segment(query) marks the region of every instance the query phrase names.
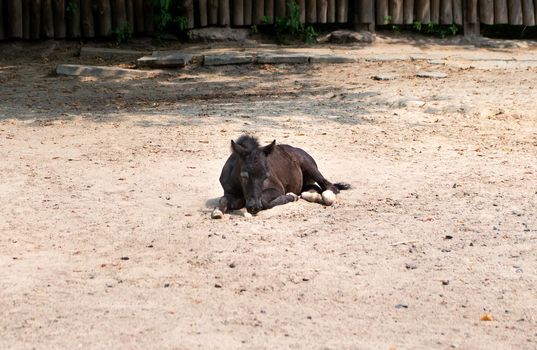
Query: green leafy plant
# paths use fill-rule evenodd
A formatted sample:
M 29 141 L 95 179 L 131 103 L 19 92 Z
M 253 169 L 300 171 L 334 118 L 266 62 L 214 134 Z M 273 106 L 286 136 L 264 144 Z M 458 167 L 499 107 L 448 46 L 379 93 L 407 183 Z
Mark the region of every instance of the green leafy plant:
M 153 0 L 156 9 L 155 14 L 155 23 L 157 34 L 159 36 L 169 30 L 175 31 L 179 31 L 181 33 L 185 32 L 188 28 L 189 25 L 188 18 L 182 16 L 178 16 L 174 15 L 171 6 L 174 1 L 172 0 Z
M 384 19 L 384 24 L 389 24 L 391 22 L 392 18 L 392 16 L 386 15 L 385 17 L 384 15 L 383 21 Z
M 80 8 L 77 7 L 79 7 L 77 3 L 75 1 L 71 0 L 69 0 L 66 5 L 65 12 L 66 10 L 66 16 L 67 14 L 68 18 L 72 18 L 74 13 Z
M 117 44 L 126 43 L 132 41 L 132 38 L 133 32 L 128 23 L 124 23 L 113 30 L 113 34 Z
M 449 26 L 441 25 L 436 25 L 431 22 L 424 25 L 421 21 L 415 21 L 412 25 L 411 30 L 422 33 L 435 36 L 439 36 L 443 38 L 448 35 L 455 35 L 459 32 L 459 28 L 457 25 L 453 24 Z
M 312 26 L 307 26 L 305 29 L 305 39 L 306 43 L 314 43 L 319 34 L 315 30 Z
M 314 42 L 317 38 L 318 34 L 312 26 L 305 26 L 300 19 L 300 5 L 293 1 L 287 3 L 289 10 L 289 15 L 282 17 L 275 17 L 274 27 L 276 36 L 276 40 L 280 43 L 284 44 L 288 43 L 292 39 L 298 39 L 310 43 Z
M 258 34 L 259 32 L 259 28 L 258 30 L 257 24 L 256 26 L 255 24 L 251 26 L 250 29 L 251 33 L 254 34 Z

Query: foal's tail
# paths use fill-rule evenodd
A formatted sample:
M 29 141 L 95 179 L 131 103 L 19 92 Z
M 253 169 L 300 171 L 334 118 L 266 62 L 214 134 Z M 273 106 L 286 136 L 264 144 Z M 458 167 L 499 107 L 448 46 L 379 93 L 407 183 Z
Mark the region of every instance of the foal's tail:
M 347 190 L 351 188 L 351 185 L 347 183 L 341 182 L 339 183 L 335 183 L 334 186 L 339 190 Z
M 302 192 L 306 192 L 312 190 L 313 190 L 319 194 L 323 192 L 320 186 L 316 183 L 312 184 L 307 184 L 303 186 Z M 337 193 L 341 190 L 347 190 L 351 188 L 351 185 L 347 183 L 341 182 L 340 183 L 336 183 L 332 185 L 339 191 L 333 191 Z

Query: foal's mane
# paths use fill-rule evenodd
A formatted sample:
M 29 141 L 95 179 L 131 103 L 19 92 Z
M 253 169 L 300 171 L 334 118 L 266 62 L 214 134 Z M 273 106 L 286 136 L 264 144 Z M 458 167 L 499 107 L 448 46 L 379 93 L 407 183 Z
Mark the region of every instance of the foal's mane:
M 260 145 L 257 138 L 252 136 L 247 135 L 243 135 L 239 137 L 239 139 L 235 143 L 240 145 L 249 151 L 251 151 L 260 147 Z

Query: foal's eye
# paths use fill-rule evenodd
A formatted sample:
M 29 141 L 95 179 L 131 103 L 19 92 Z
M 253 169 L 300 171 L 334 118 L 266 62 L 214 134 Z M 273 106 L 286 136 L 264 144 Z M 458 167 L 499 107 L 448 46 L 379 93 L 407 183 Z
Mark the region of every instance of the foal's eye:
M 249 177 L 248 172 L 244 172 L 244 171 L 240 173 L 240 176 L 243 178 L 247 178 Z

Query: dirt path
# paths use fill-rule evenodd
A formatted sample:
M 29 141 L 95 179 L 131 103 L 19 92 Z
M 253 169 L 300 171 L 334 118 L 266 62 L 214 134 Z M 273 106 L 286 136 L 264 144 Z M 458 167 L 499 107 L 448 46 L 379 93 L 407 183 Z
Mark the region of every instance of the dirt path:
M 56 63 L 77 62 L 72 47 L 59 45 L 45 55 L 29 57 L 22 54 L 1 55 L 0 71 L 0 348 L 159 348 L 450 349 L 535 349 L 537 341 L 537 117 L 536 68 L 512 64 L 500 69 L 475 69 L 453 64 L 438 65 L 420 61 L 362 62 L 358 64 L 298 66 L 240 66 L 187 70 L 167 78 L 127 80 L 57 77 L 50 74 Z M 229 141 L 246 132 L 258 136 L 263 143 L 275 140 L 308 149 L 330 180 L 351 182 L 353 189 L 342 193 L 334 207 L 325 207 L 300 201 L 247 218 L 235 214 L 218 221 L 209 219 L 210 206 L 221 193 L 217 175 L 229 152 Z M 533 58 L 534 48 L 499 50 L 463 48 L 483 57 L 503 52 Z M 403 53 L 417 50 L 412 44 L 377 44 L 376 49 Z M 446 72 L 447 79 L 415 78 L 417 70 Z M 445 54 L 451 48 L 430 46 L 426 55 Z M 396 80 L 376 81 L 370 78 L 379 73 L 394 74 Z M 488 313 L 493 321 L 479 320 Z

